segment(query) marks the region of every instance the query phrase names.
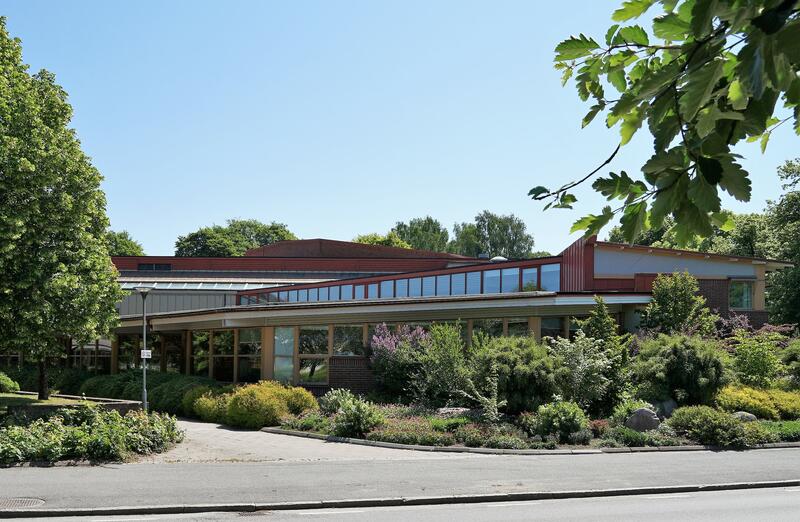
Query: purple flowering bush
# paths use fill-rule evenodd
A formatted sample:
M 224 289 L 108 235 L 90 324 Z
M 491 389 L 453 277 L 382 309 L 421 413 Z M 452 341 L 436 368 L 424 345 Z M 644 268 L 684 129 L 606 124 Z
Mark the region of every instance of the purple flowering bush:
M 407 401 L 410 397 L 409 386 L 412 376 L 419 368 L 420 363 L 418 356 L 424 345 L 429 342 L 429 334 L 421 327 L 413 328 L 405 324 L 396 330 L 384 324 L 379 324 L 371 340 L 371 356 L 372 368 L 376 383 L 382 391 L 392 398 Z

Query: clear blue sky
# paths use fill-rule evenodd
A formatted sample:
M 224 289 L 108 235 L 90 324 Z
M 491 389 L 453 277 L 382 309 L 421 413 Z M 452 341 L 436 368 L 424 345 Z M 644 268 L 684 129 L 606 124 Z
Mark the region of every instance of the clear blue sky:
M 430 214 L 447 225 L 470 220 L 482 209 L 521 216 L 536 239 L 536 248 L 558 252 L 570 242 L 570 224 L 584 212 L 598 209 L 601 201 L 587 186 L 576 211 L 545 211 L 525 195 L 535 185 L 555 186 L 592 169 L 608 156 L 619 138 L 599 121 L 581 131 L 579 121 L 589 107 L 578 100 L 573 87 L 562 88 L 552 65 L 553 46 L 572 33 L 583 32 L 601 38 L 610 23 L 610 14 L 620 2 L 467 1 L 142 1 L 133 2 L 4 0 L 0 14 L 7 16 L 9 32 L 23 40 L 24 59 L 34 70 L 49 68 L 68 92 L 75 110 L 74 125 L 88 154 L 103 174 L 112 228 L 128 230 L 152 254 L 172 255 L 175 237 L 232 217 L 284 222 L 300 237 L 322 237 L 348 240 L 360 233 L 385 232 L 397 221 Z M 798 138 L 785 125 L 762 157 L 756 144 L 741 149 L 754 180 L 752 203 L 724 202 L 734 211 L 757 211 L 781 193 L 774 168 L 798 153 Z M 649 136 L 641 131 L 616 159 L 612 169 L 634 172 L 651 153 Z

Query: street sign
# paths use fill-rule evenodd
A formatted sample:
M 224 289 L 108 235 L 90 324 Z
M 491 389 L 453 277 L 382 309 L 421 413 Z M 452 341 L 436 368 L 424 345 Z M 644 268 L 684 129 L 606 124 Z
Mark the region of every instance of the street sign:
M 151 350 L 148 349 L 144 350 L 145 349 L 141 350 L 141 358 L 144 359 L 151 359 Z

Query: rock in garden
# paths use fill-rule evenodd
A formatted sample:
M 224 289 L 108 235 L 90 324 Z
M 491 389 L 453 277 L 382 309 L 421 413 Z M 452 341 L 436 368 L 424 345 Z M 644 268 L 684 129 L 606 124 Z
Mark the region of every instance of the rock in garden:
M 643 432 L 655 429 L 659 427 L 660 421 L 656 413 L 649 409 L 641 408 L 634 411 L 625 421 L 625 426 L 639 432 Z
M 742 411 L 738 411 L 733 414 L 733 415 L 740 420 L 744 422 L 752 422 L 757 420 L 756 416 L 748 412 Z
M 445 407 L 436 409 L 436 415 L 439 417 L 444 417 L 446 418 L 459 416 L 468 414 L 472 411 L 470 408 L 454 407 Z

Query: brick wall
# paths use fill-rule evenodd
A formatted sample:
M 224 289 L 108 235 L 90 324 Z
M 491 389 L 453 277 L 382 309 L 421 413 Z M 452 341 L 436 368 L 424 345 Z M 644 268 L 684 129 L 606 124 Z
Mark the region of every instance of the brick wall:
M 358 394 L 366 394 L 374 388 L 374 379 L 369 364 L 369 359 L 366 357 L 350 356 L 333 356 L 330 358 L 329 373 L 329 383 L 326 385 L 315 385 L 311 384 L 303 386 L 317 396 L 321 396 L 329 390 L 337 388 L 346 388 Z
M 707 304 L 711 310 L 722 315 L 727 315 L 729 310 L 729 280 L 724 280 L 702 279 L 698 281 L 700 290 L 699 294 L 706 298 Z

